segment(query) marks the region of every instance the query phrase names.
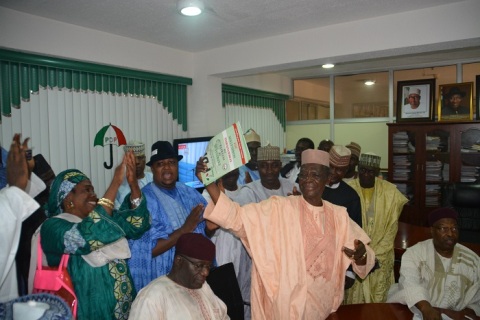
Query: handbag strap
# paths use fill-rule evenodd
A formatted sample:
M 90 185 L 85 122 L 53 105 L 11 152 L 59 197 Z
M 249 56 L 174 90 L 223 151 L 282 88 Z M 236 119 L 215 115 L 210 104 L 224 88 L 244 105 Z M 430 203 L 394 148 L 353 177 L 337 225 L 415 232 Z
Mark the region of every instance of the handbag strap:
M 37 270 L 42 270 L 43 268 L 43 263 L 42 258 L 43 260 L 43 252 L 41 244 L 41 237 L 39 234 L 38 238 L 37 249 Z M 69 257 L 69 255 L 67 254 L 63 254 L 59 265 L 59 269 L 62 267 L 67 268 Z

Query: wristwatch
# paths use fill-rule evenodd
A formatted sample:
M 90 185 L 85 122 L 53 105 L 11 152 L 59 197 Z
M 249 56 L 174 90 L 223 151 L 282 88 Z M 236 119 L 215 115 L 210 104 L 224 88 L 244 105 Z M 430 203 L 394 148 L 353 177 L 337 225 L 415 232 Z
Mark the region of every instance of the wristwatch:
M 141 203 L 141 197 L 139 198 L 131 199 L 130 201 L 133 206 L 138 207 Z

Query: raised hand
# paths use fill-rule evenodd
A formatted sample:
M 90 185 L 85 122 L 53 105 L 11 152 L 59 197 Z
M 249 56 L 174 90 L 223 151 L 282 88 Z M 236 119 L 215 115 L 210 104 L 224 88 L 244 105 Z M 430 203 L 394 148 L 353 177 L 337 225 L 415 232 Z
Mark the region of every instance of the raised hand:
M 134 184 L 138 185 L 138 183 L 136 175 L 136 164 L 135 157 L 133 153 L 133 151 L 129 151 L 125 154 L 124 159 L 124 160 L 126 167 L 126 179 L 130 186 Z
M 204 161 L 204 157 L 200 157 L 196 164 L 195 173 L 197 178 L 202 182 L 203 182 L 201 174 L 202 172 L 206 172 L 207 168 L 207 166 L 205 162 Z
M 185 232 L 193 232 L 197 226 L 202 220 L 201 215 L 204 209 L 204 208 L 203 204 L 199 204 L 193 208 L 187 218 L 182 227 L 183 228 Z
M 112 184 L 115 184 L 119 186 L 121 185 L 125 176 L 126 168 L 126 155 L 125 155 L 121 163 L 119 163 L 115 169 L 114 174 L 112 180 Z
M 294 186 L 292 192 L 293 193 L 287 193 L 288 196 L 293 195 L 298 196 L 296 195 L 301 195 L 301 192 L 297 190 L 299 189 L 296 188 L 296 186 Z
M 366 250 L 365 246 L 361 240 L 355 239 L 354 242 L 354 249 L 350 249 L 346 247 L 343 247 L 342 251 L 353 261 L 358 265 L 364 265 L 366 262 Z
M 20 134 L 15 134 L 13 138 L 9 153 L 8 152 L 6 173 L 7 183 L 11 186 L 15 186 L 23 190 L 26 188 L 28 181 L 28 175 L 29 175 L 24 146 L 28 140 L 26 138 L 22 146 L 20 143 Z

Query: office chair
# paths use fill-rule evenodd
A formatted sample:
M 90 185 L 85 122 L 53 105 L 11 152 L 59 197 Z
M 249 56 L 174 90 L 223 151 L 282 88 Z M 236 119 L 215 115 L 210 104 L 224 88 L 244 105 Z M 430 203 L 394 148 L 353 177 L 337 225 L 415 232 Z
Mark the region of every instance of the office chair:
M 460 242 L 480 243 L 480 183 L 475 182 L 473 183 L 464 183 L 461 182 L 457 183 L 448 184 L 444 187 L 442 201 L 442 205 L 445 206 L 454 208 L 459 214 L 458 223 L 460 232 L 459 239 Z

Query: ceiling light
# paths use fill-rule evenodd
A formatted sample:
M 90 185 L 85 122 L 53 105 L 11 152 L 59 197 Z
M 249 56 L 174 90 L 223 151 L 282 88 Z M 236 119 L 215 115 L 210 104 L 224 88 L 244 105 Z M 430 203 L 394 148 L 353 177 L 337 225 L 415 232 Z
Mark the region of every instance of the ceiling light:
M 371 80 L 366 80 L 364 83 L 365 85 L 370 86 L 375 84 L 375 81 Z
M 323 64 L 322 67 L 323 68 L 327 69 L 335 67 L 334 66 L 334 64 L 329 63 L 327 64 Z
M 202 1 L 200 0 L 178 0 L 177 4 L 177 8 L 180 13 L 187 16 L 195 16 L 200 14 L 204 9 L 204 5 Z

